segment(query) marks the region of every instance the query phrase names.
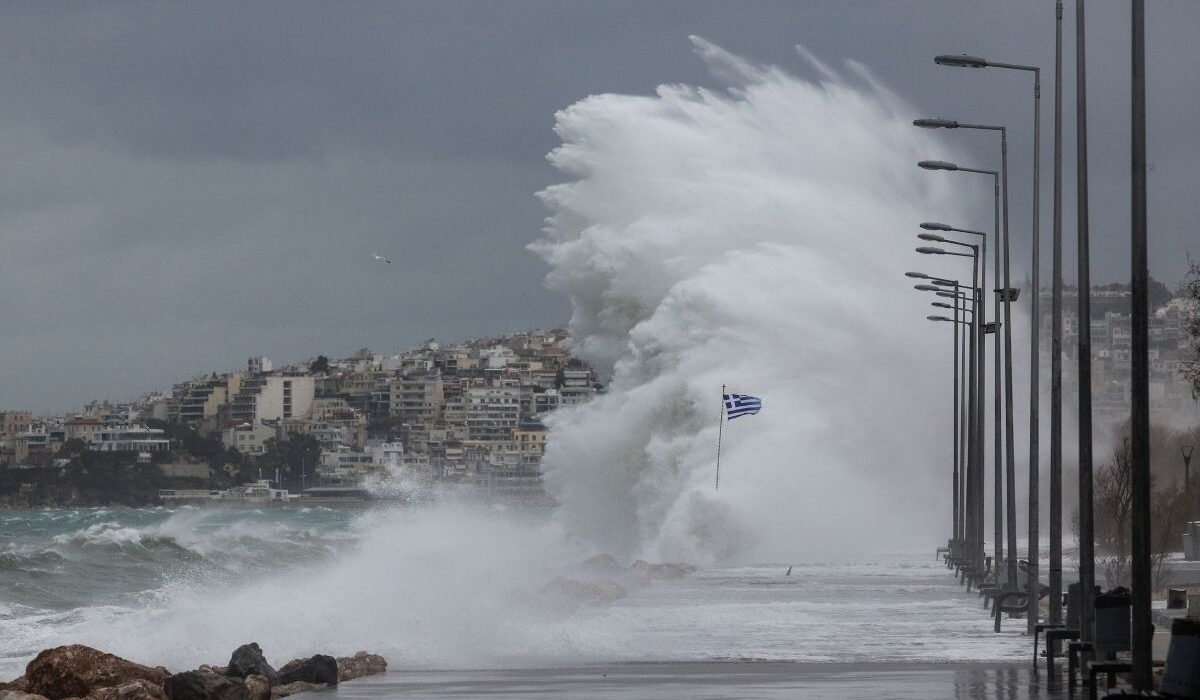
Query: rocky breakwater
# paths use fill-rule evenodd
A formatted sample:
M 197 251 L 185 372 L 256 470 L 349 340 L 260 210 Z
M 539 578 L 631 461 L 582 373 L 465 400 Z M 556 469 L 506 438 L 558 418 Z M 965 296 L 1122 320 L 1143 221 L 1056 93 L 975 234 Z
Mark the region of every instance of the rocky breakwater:
M 194 670 L 172 673 L 164 667 L 149 667 L 82 645 L 71 645 L 44 650 L 27 665 L 25 675 L 9 683 L 0 684 L 0 700 L 273 700 L 306 691 L 335 686 L 341 682 L 386 671 L 387 663 L 381 656 L 361 651 L 350 657 L 334 657 L 320 654 L 290 661 L 277 670 L 268 662 L 258 644 L 250 643 L 235 650 L 226 666 L 203 665 Z

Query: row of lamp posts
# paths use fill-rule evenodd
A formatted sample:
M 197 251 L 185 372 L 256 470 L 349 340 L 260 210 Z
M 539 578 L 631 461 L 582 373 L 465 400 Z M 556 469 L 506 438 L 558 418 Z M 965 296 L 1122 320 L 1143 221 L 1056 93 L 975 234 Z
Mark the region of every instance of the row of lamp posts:
M 983 569 L 984 389 L 984 329 L 996 330 L 996 324 L 986 324 L 986 234 L 936 223 L 925 223 L 920 239 L 966 248 L 969 253 L 924 246 L 916 249 L 919 253 L 972 257 L 971 285 L 914 271 L 907 276 L 931 281 L 916 288 L 955 299 L 952 306 L 938 300 L 934 306 L 953 309 L 953 316 L 931 315 L 930 320 L 954 323 L 955 346 L 952 555 Z M 1131 425 L 1134 473 L 1132 517 L 1132 627 L 1133 685 L 1140 690 L 1151 688 L 1148 410 L 1146 218 L 1144 75 L 1144 0 L 1132 0 L 1132 184 L 1131 259 L 1133 339 Z M 989 174 L 994 178 L 996 267 L 995 314 L 1003 334 L 1003 350 L 996 332 L 994 368 L 994 427 L 995 561 L 1005 563 L 1007 588 L 1016 590 L 1016 487 L 1012 375 L 1011 304 L 1018 297 L 1010 282 L 1007 145 L 1007 129 L 999 125 L 963 123 L 946 119 L 918 119 L 913 124 L 923 128 L 978 129 L 998 132 L 1002 138 L 1000 170 L 970 168 L 942 161 L 921 161 L 921 169 Z M 1084 0 L 1076 0 L 1077 176 L 1079 367 L 1080 632 L 1082 642 L 1091 642 L 1095 583 L 1092 485 L 1089 257 Z M 1056 0 L 1056 50 L 1052 288 L 1050 484 L 1049 623 L 1062 623 L 1061 380 L 1062 325 L 1061 154 L 1062 130 L 1062 0 Z M 1039 511 L 1040 143 L 1040 70 L 1037 66 L 1004 63 L 967 55 L 937 55 L 937 65 L 971 68 L 1000 68 L 1033 74 L 1033 129 L 1031 313 L 1028 501 L 1028 596 L 1031 601 L 1039 600 Z M 979 244 L 967 243 L 927 231 L 979 235 Z M 960 326 L 969 347 L 963 351 L 965 391 L 960 379 Z M 1038 613 L 1028 614 L 1028 634 L 1034 634 Z M 1002 521 L 1007 523 L 1007 547 L 1002 546 Z M 1004 420 L 1000 416 L 1002 379 Z M 1004 519 L 999 504 L 1004 491 Z

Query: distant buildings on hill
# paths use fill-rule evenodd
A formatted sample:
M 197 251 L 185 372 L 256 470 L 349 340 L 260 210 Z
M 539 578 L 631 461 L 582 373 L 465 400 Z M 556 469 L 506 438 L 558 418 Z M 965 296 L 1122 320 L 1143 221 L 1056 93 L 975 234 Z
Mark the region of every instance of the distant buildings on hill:
M 323 357 L 301 366 L 274 367 L 267 357 L 250 357 L 245 370 L 197 377 L 174 385 L 169 392 L 128 404 L 93 403 L 78 416 L 36 418 L 27 411 L 0 411 L 0 461 L 47 464 L 47 458 L 73 437 L 82 440 L 91 450 L 137 452 L 145 462 L 170 446 L 162 431 L 145 427 L 144 422 L 153 419 L 188 425 L 249 457 L 264 455 L 271 441 L 282 441 L 296 435 L 310 436 L 321 446 L 311 485 L 357 485 L 365 477 L 399 467 L 417 481 L 471 484 L 501 498 L 541 501 L 541 462 L 547 431 L 540 418 L 557 408 L 582 403 L 602 388 L 594 371 L 567 352 L 565 330 L 537 330 L 441 347 L 435 341 L 390 357 L 364 350 L 347 359 L 329 360 Z
M 1130 413 L 1132 320 L 1130 311 L 1132 299 L 1129 289 L 1119 285 L 1092 288 L 1088 325 L 1091 342 L 1091 378 L 1094 416 L 1098 421 L 1121 423 Z M 1194 342 L 1188 331 L 1189 320 L 1198 312 L 1195 301 L 1182 297 L 1171 297 L 1162 285 L 1149 311 L 1149 388 L 1152 420 L 1169 421 L 1171 417 L 1194 414 L 1190 384 L 1183 380 L 1180 371 L 1183 363 L 1194 356 Z M 1069 287 L 1063 291 L 1063 381 L 1065 396 L 1078 392 L 1078 343 L 1080 328 L 1077 311 L 1078 289 Z M 1041 305 L 1041 338 L 1047 342 L 1051 332 L 1051 301 L 1049 289 L 1043 289 Z M 1043 348 L 1044 362 L 1048 363 L 1048 343 Z

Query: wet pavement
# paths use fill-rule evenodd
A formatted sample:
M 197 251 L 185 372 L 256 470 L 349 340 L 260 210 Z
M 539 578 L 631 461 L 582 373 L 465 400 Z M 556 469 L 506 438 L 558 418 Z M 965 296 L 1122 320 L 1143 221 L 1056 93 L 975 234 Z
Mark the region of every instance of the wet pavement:
M 619 664 L 566 668 L 457 671 L 396 671 L 343 684 L 331 694 L 340 699 L 367 698 L 486 698 L 509 699 L 537 697 L 578 699 L 589 698 L 693 698 L 714 699 L 836 698 L 923 700 L 934 698 L 1014 700 L 1067 697 L 1065 689 L 1047 690 L 1044 669 L 1035 673 L 1028 664 L 938 663 L 819 664 L 807 663 L 733 661 L 727 662 Z

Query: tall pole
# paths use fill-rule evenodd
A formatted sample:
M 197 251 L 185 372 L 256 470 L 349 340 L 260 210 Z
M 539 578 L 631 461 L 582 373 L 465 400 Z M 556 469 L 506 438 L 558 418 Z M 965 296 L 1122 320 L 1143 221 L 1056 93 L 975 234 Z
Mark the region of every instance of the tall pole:
M 977 334 L 975 328 L 976 319 L 973 318 L 969 327 L 968 362 L 967 435 L 967 452 L 965 498 L 965 553 L 972 569 L 982 560 L 977 547 L 977 533 L 979 524 L 976 511 L 978 507 L 977 488 L 978 479 L 976 468 L 978 448 L 975 429 L 977 424 L 975 417 L 977 409 L 977 355 L 976 348 Z M 975 295 L 973 282 L 971 298 Z
M 976 377 L 978 384 L 975 434 L 977 438 L 978 447 L 976 456 L 978 520 L 977 535 L 977 570 L 983 570 L 985 552 L 984 539 L 985 490 L 984 485 L 985 460 L 984 443 L 985 383 L 985 351 L 983 288 L 982 278 L 986 276 L 986 266 L 980 269 L 980 250 L 975 248 L 973 258 L 973 270 L 975 309 L 974 314 L 975 332 L 979 338 L 976 346 L 977 358 L 977 370 Z
M 1006 130 L 1002 130 L 1002 169 L 1003 186 L 1002 201 L 1003 223 L 1003 292 L 1004 374 L 1005 414 L 1006 503 L 1007 531 L 1008 540 L 1007 583 L 1009 590 L 1017 590 L 1016 501 L 1015 497 L 1016 489 L 1012 361 L 1011 285 L 1010 278 L 1007 146 Z
M 968 501 L 966 489 L 968 480 L 966 474 L 969 467 L 969 446 L 970 442 L 967 424 L 969 413 L 969 392 L 966 385 L 969 375 L 969 334 L 964 328 L 961 337 L 961 353 L 960 358 L 962 383 L 960 390 L 960 500 L 961 504 L 960 513 L 962 520 L 960 527 L 961 546 L 966 547 L 966 523 L 968 508 Z M 956 296 L 956 304 L 961 303 L 965 313 L 966 307 L 966 300 L 964 296 Z M 960 287 L 956 285 L 956 294 L 960 291 Z
M 1062 26 L 1063 0 L 1056 0 L 1056 60 L 1054 126 L 1054 151 L 1052 275 L 1051 403 L 1050 460 L 1050 543 L 1048 580 L 1049 590 L 1049 623 L 1062 623 L 1062 360 L 1062 334 L 1063 330 L 1062 293 Z
M 1085 20 L 1085 0 L 1076 0 L 1077 148 L 1078 313 L 1079 323 L 1078 343 L 1079 383 L 1079 507 L 1080 534 L 1079 563 L 1080 591 L 1080 640 L 1086 643 L 1093 642 L 1093 620 L 1095 575 L 1093 504 L 1092 417 L 1090 310 L 1090 277 L 1088 197 Z
M 1039 388 L 1040 282 L 1040 230 L 1039 226 L 1040 192 L 1040 68 L 1034 68 L 1035 85 L 1034 94 L 1033 212 L 1032 235 L 1032 313 L 1031 336 L 1030 389 L 1029 511 L 1028 572 L 1027 596 L 1030 601 L 1039 600 L 1038 592 L 1039 580 L 1039 523 L 1040 511 L 1039 496 L 1040 490 L 1038 464 L 1039 458 Z M 1027 617 L 1027 634 L 1034 635 L 1038 617 L 1036 606 L 1031 606 L 1031 612 Z
M 1152 690 L 1152 629 L 1150 612 L 1151 558 L 1150 509 L 1148 370 L 1148 299 L 1145 87 L 1144 0 L 1132 0 L 1131 78 L 1132 195 L 1131 258 L 1132 315 L 1131 362 L 1132 385 L 1131 408 L 1132 486 L 1131 520 L 1132 670 L 1131 679 L 1134 690 Z
M 717 451 L 716 464 L 716 473 L 714 490 L 719 490 L 719 472 L 723 426 L 726 411 L 725 404 L 725 398 L 726 386 L 724 383 L 721 388 L 721 400 L 719 416 L 719 427 Z
M 995 559 L 994 563 L 997 573 L 997 583 L 999 568 L 1004 559 L 1003 530 L 1004 507 L 1003 502 L 1003 468 L 1001 365 L 1001 347 L 999 330 L 1000 314 L 1000 294 L 993 294 L 995 330 L 993 334 L 994 364 L 993 398 L 994 434 L 993 438 L 994 450 L 993 470 Z M 996 173 L 993 177 L 994 181 L 994 217 L 993 242 L 997 241 L 1000 235 L 1000 174 Z M 999 245 L 993 253 L 995 277 L 997 284 L 1000 279 L 1000 264 Z M 983 286 L 986 291 L 987 286 L 985 281 Z
M 961 535 L 960 531 L 959 484 L 960 473 L 959 450 L 959 306 L 957 297 L 954 304 L 953 357 L 954 366 L 953 377 L 953 449 L 954 453 L 952 457 L 953 469 L 953 524 L 951 544 L 952 553 L 957 555 L 958 541 Z

